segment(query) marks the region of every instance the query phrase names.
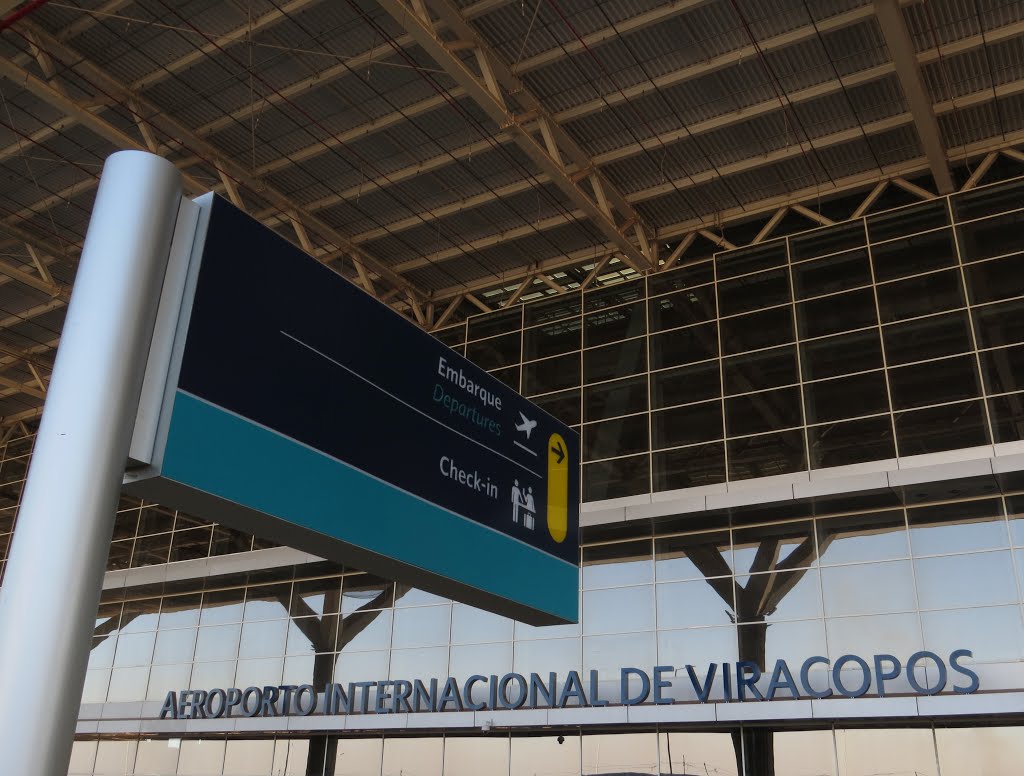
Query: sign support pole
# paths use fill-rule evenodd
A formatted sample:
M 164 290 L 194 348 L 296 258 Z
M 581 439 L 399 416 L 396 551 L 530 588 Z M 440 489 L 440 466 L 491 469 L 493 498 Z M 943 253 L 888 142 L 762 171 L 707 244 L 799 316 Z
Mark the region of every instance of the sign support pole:
M 52 776 L 67 771 L 117 505 L 175 223 L 181 200 L 181 175 L 170 162 L 148 153 L 128 151 L 113 154 L 105 164 L 92 214 L 32 457 L 0 596 L 0 761 L 7 776 Z

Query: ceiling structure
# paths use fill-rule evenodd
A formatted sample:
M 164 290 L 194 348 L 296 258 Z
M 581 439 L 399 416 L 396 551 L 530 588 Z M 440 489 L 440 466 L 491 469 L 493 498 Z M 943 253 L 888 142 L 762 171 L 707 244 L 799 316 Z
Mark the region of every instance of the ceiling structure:
M 192 196 L 214 189 L 423 327 L 435 330 L 474 313 L 665 269 L 709 253 L 975 185 L 990 177 L 1024 173 L 1024 2 L 1020 0 L 300 0 L 35 0 L 21 3 L 0 2 L 0 434 L 38 417 L 103 159 L 118 149 L 147 149 L 176 163 Z

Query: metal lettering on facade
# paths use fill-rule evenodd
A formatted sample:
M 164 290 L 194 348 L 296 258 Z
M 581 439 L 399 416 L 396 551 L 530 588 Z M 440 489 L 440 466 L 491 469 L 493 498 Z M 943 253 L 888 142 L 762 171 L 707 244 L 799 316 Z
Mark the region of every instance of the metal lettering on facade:
M 701 704 L 709 701 L 714 683 L 720 683 L 725 702 L 768 701 L 777 699 L 826 698 L 834 696 L 857 698 L 867 695 L 873 686 L 876 697 L 886 697 L 886 682 L 894 682 L 902 676 L 916 695 L 934 695 L 945 691 L 951 682 L 954 694 L 973 694 L 980 686 L 979 676 L 960 661 L 974 656 L 969 649 L 954 650 L 947 660 L 930 651 L 917 651 L 903 663 L 893 655 L 879 654 L 868 660 L 854 654 L 843 655 L 834 662 L 823 656 L 808 657 L 795 672 L 784 659 L 777 660 L 769 674 L 750 661 L 709 665 L 702 673 L 691 666 L 654 666 L 651 672 L 631 667 L 620 668 L 619 691 L 615 697 L 602 697 L 598 671 L 591 670 L 585 680 L 578 671 L 569 671 L 563 679 L 556 673 L 536 674 L 473 675 L 461 682 L 455 678 L 408 681 L 402 679 L 328 684 L 320 691 L 308 684 L 222 689 L 168 691 L 160 712 L 160 719 L 214 719 L 233 716 L 258 717 L 322 714 L 371 714 L 525 709 L 680 703 L 673 693 L 673 686 L 690 687 Z M 824 681 L 811 673 L 827 674 Z

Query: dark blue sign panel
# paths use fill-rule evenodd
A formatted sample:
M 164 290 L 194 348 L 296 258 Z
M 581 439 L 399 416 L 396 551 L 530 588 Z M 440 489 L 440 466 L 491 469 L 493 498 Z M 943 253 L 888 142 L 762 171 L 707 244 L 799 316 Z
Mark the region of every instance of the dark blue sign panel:
M 220 198 L 214 198 L 198 269 L 185 299 L 168 392 L 161 413 L 161 441 L 153 474 L 130 486 L 130 490 L 283 543 L 534 623 L 576 621 L 578 612 L 579 441 L 576 433 L 396 313 Z

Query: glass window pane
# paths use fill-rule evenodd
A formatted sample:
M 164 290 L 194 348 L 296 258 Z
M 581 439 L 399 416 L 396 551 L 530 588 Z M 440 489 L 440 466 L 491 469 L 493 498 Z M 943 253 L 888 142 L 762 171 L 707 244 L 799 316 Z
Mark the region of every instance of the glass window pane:
M 952 230 L 946 229 L 871 246 L 871 253 L 876 281 L 881 282 L 955 265 L 957 261 L 953 239 Z
M 275 743 L 273 739 L 265 740 L 254 739 L 250 740 L 230 740 L 226 743 L 223 776 L 270 776 L 274 765 L 274 747 Z M 286 740 L 282 745 L 287 746 Z
M 584 425 L 582 437 L 583 457 L 586 461 L 626 455 L 648 449 L 648 414 L 642 414 Z
M 970 648 L 974 656 L 966 662 L 993 663 L 1012 663 L 1024 659 L 1024 626 L 1022 622 L 1020 609 L 1015 606 L 989 606 L 941 611 L 921 612 L 925 648 L 941 655 L 951 655 L 955 649 Z M 1004 687 L 993 686 L 983 679 L 986 690 L 1016 688 L 1017 682 L 997 668 L 993 678 L 1002 674 L 1006 683 Z M 951 673 L 949 691 L 952 685 L 963 685 L 966 680 Z
M 718 279 L 722 279 L 750 273 L 759 270 L 781 265 L 787 262 L 787 247 L 784 240 L 776 240 L 758 245 L 718 253 L 715 258 Z
M 717 400 L 655 412 L 651 416 L 651 423 L 654 448 L 674 447 L 723 438 L 722 407 L 721 402 Z
M 966 260 L 975 260 L 1024 250 L 1024 211 L 1018 211 L 958 226 L 961 245 L 961 250 Z M 1019 198 L 1015 206 L 1019 207 L 1020 203 Z
M 968 265 L 964 268 L 971 304 L 981 304 L 1020 296 L 1024 295 L 1024 274 L 1021 270 L 1024 263 L 1024 256 L 1016 255 L 1010 257 Z
M 519 365 L 495 370 L 488 373 L 492 376 L 515 391 L 520 393 L 520 377 L 521 371 Z
M 815 565 L 816 559 L 811 521 L 786 521 L 762 526 L 736 529 L 733 533 L 733 563 L 737 574 L 756 573 Z
M 907 560 L 867 564 L 829 567 L 822 568 L 821 575 L 826 617 L 906 611 L 916 609 L 912 568 Z
M 738 776 L 737 767 L 737 758 L 731 733 L 674 733 L 662 732 L 659 736 L 661 770 L 671 774 L 714 774 L 714 776 Z M 777 774 L 789 776 L 789 772 L 777 769 Z
M 122 776 L 128 773 L 132 773 L 136 753 L 137 741 L 99 741 L 97 747 L 94 773 L 98 776 Z M 179 769 L 178 773 L 185 773 Z
M 629 338 L 640 336 L 646 333 L 646 307 L 643 301 L 631 304 L 610 308 L 584 316 L 584 347 L 590 347 Z
M 732 578 L 722 577 L 681 582 L 661 583 L 657 585 L 658 627 L 662 629 L 701 627 L 716 625 L 728 625 L 735 622 L 734 587 Z
M 650 331 L 657 332 L 712 320 L 716 317 L 715 286 L 707 285 L 653 298 L 649 301 L 648 308 Z
M 813 424 L 844 419 L 851 417 L 888 412 L 889 404 L 886 386 L 885 375 L 881 370 L 852 376 L 804 384 L 804 397 L 806 409 L 806 423 Z
M 396 610 L 394 616 L 392 647 L 417 647 L 447 644 L 449 639 L 451 611 L 450 605 L 405 608 Z
M 796 430 L 737 439 L 728 440 L 728 452 L 729 480 L 737 480 L 796 472 L 806 469 L 806 455 L 803 430 Z
M 464 643 L 477 643 L 509 640 L 513 639 L 513 621 L 499 615 L 462 604 L 454 604 L 452 614 L 452 627 L 451 640 L 453 644 Z
M 221 626 L 203 627 L 199 629 L 195 657 L 196 661 L 211 661 L 232 659 L 236 657 L 241 629 L 239 624 Z
M 882 368 L 883 364 L 879 333 L 875 328 L 863 331 L 838 335 L 801 343 L 801 367 L 805 380 L 823 379 L 844 374 Z
M 1003 517 L 1001 499 L 992 498 L 917 507 L 908 510 L 912 547 L 916 556 L 941 554 L 1008 547 L 1007 524 Z
M 870 287 L 798 303 L 796 307 L 797 321 L 801 339 L 813 338 L 871 326 L 877 323 L 874 294 Z
M 648 585 L 643 586 L 598 590 L 585 592 L 583 596 L 583 626 L 585 634 L 596 634 L 648 630 L 654 628 L 654 607 L 652 586 Z
M 652 546 L 649 538 L 644 540 L 587 546 L 582 548 L 582 561 L 581 578 L 583 589 L 589 589 L 647 583 L 653 582 L 653 569 Z
M 780 621 L 820 618 L 822 614 L 821 594 L 817 572 L 808 568 L 795 571 L 736 577 L 737 587 L 735 593 L 737 622 L 744 623 L 767 622 L 773 624 Z
M 703 486 L 725 482 L 724 444 L 716 443 L 654 453 L 652 457 L 653 473 L 653 486 L 655 491 L 662 491 Z
M 772 750 L 775 766 L 774 772 L 780 776 L 833 776 L 835 772 L 835 761 L 833 735 L 831 730 L 814 730 L 810 731 L 765 731 L 765 735 L 771 736 L 773 745 Z
M 647 367 L 647 340 L 643 337 L 632 340 L 587 350 L 583 352 L 584 380 L 587 383 L 602 381 L 622 377 L 644 371 Z
M 999 443 L 1017 441 L 1024 438 L 1024 393 L 1015 393 L 987 400 L 993 429 L 994 441 Z
M 891 510 L 816 520 L 820 563 L 826 565 L 888 560 L 907 557 L 909 553 L 908 536 L 902 510 Z
M 702 579 L 706 577 L 731 574 L 732 568 L 732 559 L 730 545 L 730 535 L 726 530 L 655 538 L 656 572 L 658 581 L 675 580 Z
M 642 412 L 646 412 L 648 408 L 648 385 L 646 376 L 637 376 L 586 387 L 583 393 L 584 399 L 583 420 L 587 422 Z
M 466 357 L 482 369 L 489 370 L 520 362 L 521 342 L 521 334 L 517 331 L 509 334 L 477 342 L 469 342 L 466 347 Z
M 181 776 L 209 776 L 221 773 L 225 752 L 225 741 L 214 739 L 186 739 L 181 741 L 177 773 Z
M 895 419 L 899 455 L 904 456 L 929 453 L 958 448 L 965 448 L 988 444 L 989 438 L 981 402 L 967 402 L 911 411 L 896 412 Z
M 659 369 L 718 358 L 718 341 L 715 323 L 709 323 L 650 336 L 651 369 Z
M 936 201 L 917 204 L 868 217 L 867 221 L 868 235 L 872 242 L 876 242 L 924 231 L 948 225 L 950 221 L 944 198 Z
M 446 737 L 444 749 L 444 776 L 507 776 L 509 772 L 509 737 L 501 735 L 485 738 L 476 737 L 472 738 Z
M 726 426 L 728 437 L 740 436 L 768 431 L 777 430 L 800 425 L 802 421 L 800 391 L 798 387 L 791 387 L 726 398 Z
M 955 194 L 951 197 L 954 215 L 957 221 L 964 221 L 1008 211 L 1016 210 L 1020 207 L 1019 180 L 1012 180 L 988 186 L 976 188 L 963 193 Z
M 737 356 L 724 359 L 722 365 L 726 394 L 744 393 L 798 383 L 796 350 L 795 346 L 789 346 Z
M 649 492 L 649 455 L 645 454 L 631 457 L 583 465 L 583 489 L 585 501 L 591 501 L 616 498 Z
M 523 391 L 524 395 L 547 393 L 578 386 L 581 378 L 581 354 L 577 352 L 568 355 L 525 364 L 523 368 Z
M 452 327 L 432 332 L 439 341 L 448 346 L 454 348 L 465 342 L 466 328 L 463 322 Z
M 713 261 L 709 259 L 703 259 L 696 262 L 665 271 L 659 272 L 648 277 L 648 292 L 651 296 L 676 290 L 710 283 L 714 277 Z
M 878 301 L 881 320 L 885 322 L 897 321 L 964 306 L 964 301 L 959 270 L 952 269 L 877 286 Z
M 1016 300 L 978 307 L 973 312 L 979 347 L 995 347 L 1024 341 L 1024 300 Z
M 607 287 L 593 289 L 584 294 L 584 312 L 590 312 L 629 303 L 643 298 L 645 292 L 644 279 L 639 279 L 617 283 Z
M 967 352 L 973 349 L 966 310 L 884 326 L 883 333 L 887 362 L 889 366 L 947 356 Z
M 987 776 L 1016 776 L 1020 770 L 1020 763 L 1024 761 L 1024 730 L 1019 727 L 970 727 L 966 728 L 937 728 L 935 733 L 941 770 L 945 774 L 963 774 L 978 773 Z
M 602 735 L 583 735 L 582 740 L 583 774 L 659 774 L 657 733 L 645 733 L 614 734 Z
M 794 289 L 797 299 L 805 299 L 871 285 L 871 270 L 866 249 L 862 249 L 834 255 L 826 258 L 792 265 Z
M 923 648 L 918 613 L 896 613 L 877 615 L 826 619 L 826 631 L 828 639 L 828 656 L 834 660 L 845 654 L 854 654 L 864 656 L 878 654 L 889 654 L 908 657 Z M 826 686 L 832 683 L 825 680 L 814 686 Z M 887 685 L 894 692 L 900 685 Z M 906 687 L 904 691 L 909 692 L 910 687 Z M 822 570 L 823 577 L 827 570 Z
M 515 646 L 514 670 L 525 676 L 531 673 L 537 673 L 542 676 L 553 670 L 562 677 L 572 670 L 579 670 L 581 662 L 582 641 L 578 638 L 541 639 L 517 642 Z
M 765 348 L 794 341 L 792 309 L 790 305 L 720 320 L 723 356 Z
M 441 776 L 443 769 L 443 739 L 439 737 L 429 738 L 388 738 L 384 740 L 382 773 L 388 776 Z
M 976 358 L 972 355 L 966 355 L 890 369 L 888 376 L 894 409 L 909 409 L 914 407 L 951 402 L 975 397 L 981 394 Z
M 819 256 L 824 256 L 864 245 L 866 240 L 863 220 L 858 219 L 847 224 L 809 231 L 789 238 L 791 258 L 794 262 Z
M 581 750 L 580 735 L 571 732 L 563 735 L 523 736 L 514 736 L 511 741 L 511 773 L 533 776 L 564 776 L 578 773 L 581 766 Z
M 840 776 L 875 776 L 880 773 L 905 773 L 920 776 L 938 776 L 931 729 L 836 729 L 835 734 Z
M 717 286 L 720 315 L 727 316 L 782 304 L 791 300 L 788 269 L 784 267 L 728 280 L 721 281 Z
M 815 426 L 808 428 L 808 440 L 812 470 L 895 458 L 895 446 L 890 416 L 881 416 Z
M 1017 600 L 1016 580 L 1010 551 L 989 552 L 915 559 L 919 603 L 922 609 L 933 609 L 991 605 L 1011 602 Z
M 651 407 L 655 409 L 715 398 L 721 396 L 721 387 L 720 370 L 718 360 L 695 365 L 650 373 Z
M 356 739 L 343 737 L 338 739 L 336 761 L 332 772 L 334 776 L 373 776 L 380 773 L 383 753 L 383 738 L 376 738 Z
M 468 339 L 479 339 L 505 333 L 521 326 L 521 308 L 518 306 L 510 310 L 503 311 L 481 315 L 473 315 L 468 320 Z
M 581 400 L 580 391 L 576 389 L 532 398 L 531 400 L 540 408 L 565 424 L 571 426 L 578 425 L 581 421 Z
M 980 357 L 982 376 L 986 392 L 992 394 L 1016 392 L 1024 390 L 1024 345 L 981 352 Z
M 578 292 L 570 292 L 549 298 L 532 301 L 523 306 L 525 326 L 530 326 L 573 316 L 578 316 L 582 308 L 582 294 Z
M 582 326 L 581 321 L 577 318 L 534 328 L 526 329 L 523 333 L 524 360 L 533 360 L 556 355 L 580 349 L 582 343 L 580 332 Z

